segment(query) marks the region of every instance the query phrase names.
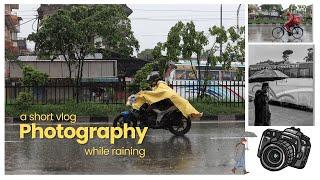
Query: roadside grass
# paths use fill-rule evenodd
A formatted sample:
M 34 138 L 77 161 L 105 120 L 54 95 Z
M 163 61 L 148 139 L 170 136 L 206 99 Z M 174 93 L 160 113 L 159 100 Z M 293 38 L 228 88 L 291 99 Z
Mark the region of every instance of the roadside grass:
M 240 104 L 242 103 L 236 104 L 238 103 L 215 103 L 209 104 L 211 103 L 195 102 L 191 102 L 191 103 L 194 107 L 196 109 L 204 114 L 204 116 L 223 115 L 243 115 L 245 114 L 245 110 L 244 103 Z
M 248 20 L 248 24 L 283 24 L 288 20 L 284 19 L 277 19 L 261 18 L 257 18 L 255 19 L 250 19 Z M 312 24 L 312 19 L 303 19 L 302 21 L 302 25 L 305 24 Z

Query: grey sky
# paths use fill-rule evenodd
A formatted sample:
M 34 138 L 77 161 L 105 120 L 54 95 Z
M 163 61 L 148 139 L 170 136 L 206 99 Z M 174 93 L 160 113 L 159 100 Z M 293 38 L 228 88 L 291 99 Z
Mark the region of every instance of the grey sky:
M 129 17 L 131 19 L 132 29 L 136 38 L 137 38 L 140 44 L 140 51 L 149 48 L 153 48 L 157 42 L 165 42 L 167 34 L 172 26 L 180 20 L 187 21 L 193 20 L 198 31 L 203 31 L 207 34 L 209 27 L 216 25 L 220 25 L 220 5 L 210 4 L 204 4 L 198 5 L 194 4 L 186 5 L 177 4 L 163 5 L 156 5 L 131 4 L 127 5 L 134 11 Z M 233 5 L 227 4 L 223 6 L 223 26 L 228 27 L 236 25 L 236 13 L 238 6 L 238 4 Z M 21 4 L 18 13 L 24 20 L 20 23 L 23 23 L 33 18 L 37 14 L 36 9 L 40 6 L 36 4 Z M 22 37 L 26 37 L 33 31 L 32 27 L 33 21 L 32 21 L 21 26 L 21 33 L 17 36 Z M 244 15 L 245 5 L 242 5 L 240 10 L 239 21 L 239 25 L 243 26 L 245 23 Z M 28 49 L 34 49 L 34 44 L 28 41 Z M 36 28 L 36 22 L 33 27 Z
M 312 47 L 313 49 L 313 45 L 249 45 L 249 65 L 255 64 L 259 62 L 265 61 L 269 59 L 275 61 L 279 61 L 283 60 L 282 57 L 282 52 L 286 50 L 292 50 L 293 52 L 294 53 L 289 56 L 289 60 L 291 63 L 300 62 L 304 62 L 303 58 L 307 56 L 307 49 Z

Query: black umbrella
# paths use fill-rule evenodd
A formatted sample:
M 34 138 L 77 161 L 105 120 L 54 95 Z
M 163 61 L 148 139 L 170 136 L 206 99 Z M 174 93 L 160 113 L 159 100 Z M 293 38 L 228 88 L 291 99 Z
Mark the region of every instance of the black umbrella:
M 288 76 L 278 70 L 266 69 L 264 69 L 255 73 L 251 76 L 249 78 L 249 83 L 258 82 L 262 82 L 271 81 L 280 80 L 288 78 Z

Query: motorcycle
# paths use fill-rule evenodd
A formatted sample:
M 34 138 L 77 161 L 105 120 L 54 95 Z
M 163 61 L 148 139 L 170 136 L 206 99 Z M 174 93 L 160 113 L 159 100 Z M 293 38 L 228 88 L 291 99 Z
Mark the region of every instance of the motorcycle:
M 189 117 L 185 117 L 177 107 L 172 103 L 170 99 L 164 99 L 158 102 L 151 104 L 144 103 L 140 108 L 136 109 L 133 106 L 136 100 L 136 95 L 130 95 L 126 104 L 132 107 L 132 109 L 128 111 L 122 112 L 114 119 L 113 124 L 114 127 L 123 127 L 123 124 L 126 123 L 132 127 L 142 127 L 140 128 L 146 127 L 154 129 L 163 129 L 168 130 L 175 135 L 179 136 L 183 136 L 184 134 L 188 133 L 191 127 L 191 120 Z

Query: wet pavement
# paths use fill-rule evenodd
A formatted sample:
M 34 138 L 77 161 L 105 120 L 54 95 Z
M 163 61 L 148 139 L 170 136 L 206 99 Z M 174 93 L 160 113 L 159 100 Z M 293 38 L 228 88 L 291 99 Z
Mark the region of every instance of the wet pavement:
M 310 126 L 314 125 L 313 120 L 313 113 L 311 112 L 304 111 L 288 108 L 277 106 L 270 105 L 271 119 L 271 126 Z M 250 103 L 249 101 L 249 126 L 254 126 L 254 117 L 255 119 L 254 110 L 254 104 L 252 100 Z
M 287 36 L 289 35 L 285 32 L 284 37 L 283 35 L 282 39 L 275 39 L 272 35 L 272 29 L 281 25 L 272 24 L 254 25 L 250 24 L 248 27 L 248 38 L 249 42 L 295 42 L 293 43 L 302 42 L 313 42 L 313 36 L 312 25 L 303 25 L 301 26 L 304 31 L 303 35 L 301 39 L 296 39 L 291 36 Z
M 194 122 L 189 133 L 184 137 L 173 136 L 169 131 L 161 130 L 149 130 L 143 144 L 137 146 L 135 141 L 123 140 L 117 141 L 114 145 L 110 145 L 108 141 L 100 139 L 93 139 L 84 145 L 79 145 L 75 139 L 70 140 L 62 139 L 41 140 L 19 139 L 19 124 L 6 124 L 5 143 L 5 170 L 6 174 L 232 174 L 231 170 L 235 163 L 234 156 L 235 154 L 234 149 L 244 132 L 244 122 L 231 122 L 218 123 L 214 121 L 209 122 Z M 92 147 L 119 148 L 145 148 L 145 157 L 141 158 L 136 156 L 105 156 L 101 155 L 91 156 L 86 156 L 83 149 Z M 95 124 L 89 126 L 103 126 Z

